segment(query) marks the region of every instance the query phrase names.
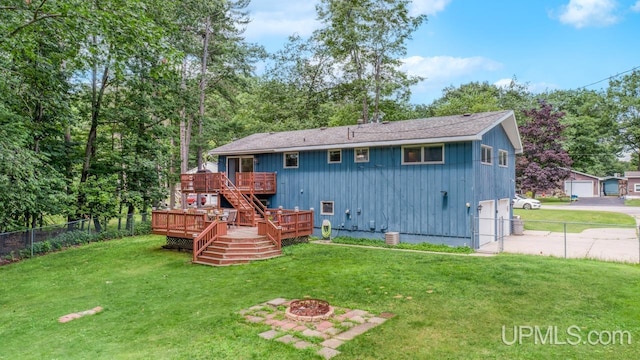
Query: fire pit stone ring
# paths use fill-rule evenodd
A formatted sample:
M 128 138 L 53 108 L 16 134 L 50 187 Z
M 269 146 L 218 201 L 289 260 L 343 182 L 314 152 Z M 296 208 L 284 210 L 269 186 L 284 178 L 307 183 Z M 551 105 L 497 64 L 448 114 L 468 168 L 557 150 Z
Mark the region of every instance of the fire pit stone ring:
M 295 300 L 291 302 L 285 312 L 285 317 L 291 320 L 309 322 L 315 322 L 325 320 L 332 316 L 334 312 L 334 310 L 327 301 L 316 299 L 303 299 L 299 300 Z

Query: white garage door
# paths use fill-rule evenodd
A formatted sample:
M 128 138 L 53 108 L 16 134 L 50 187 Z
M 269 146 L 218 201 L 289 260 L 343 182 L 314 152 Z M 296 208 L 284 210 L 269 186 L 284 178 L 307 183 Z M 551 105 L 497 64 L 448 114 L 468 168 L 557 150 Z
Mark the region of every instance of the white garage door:
M 579 197 L 594 197 L 593 190 L 593 181 L 577 180 L 572 181 L 565 181 L 565 193 L 568 195 L 576 195 Z

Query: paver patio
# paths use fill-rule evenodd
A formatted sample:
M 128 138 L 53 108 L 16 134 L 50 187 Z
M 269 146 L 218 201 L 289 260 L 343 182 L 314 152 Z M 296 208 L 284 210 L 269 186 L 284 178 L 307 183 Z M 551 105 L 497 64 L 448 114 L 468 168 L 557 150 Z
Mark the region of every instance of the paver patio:
M 285 311 L 287 306 L 296 299 L 287 300 L 283 298 L 278 298 L 240 311 L 248 323 L 262 323 L 270 325 L 272 329 L 258 334 L 262 339 L 273 340 L 289 344 L 300 349 L 311 347 L 316 348 L 318 354 L 328 359 L 340 354 L 339 347 L 345 342 L 350 340 L 383 323 L 396 315 L 386 312 L 376 315 L 363 310 L 334 307 L 334 314 L 328 319 L 315 322 L 309 322 L 292 320 L 285 317 Z M 318 338 L 317 344 L 310 342 L 308 338 Z

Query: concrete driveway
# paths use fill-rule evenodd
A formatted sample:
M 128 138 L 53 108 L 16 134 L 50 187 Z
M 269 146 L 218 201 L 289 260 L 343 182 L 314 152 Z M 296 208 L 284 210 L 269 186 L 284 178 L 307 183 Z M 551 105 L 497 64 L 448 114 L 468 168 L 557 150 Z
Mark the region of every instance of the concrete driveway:
M 627 226 L 616 228 L 594 228 L 585 230 L 580 233 L 569 233 L 525 230 L 523 235 L 513 235 L 505 237 L 503 244 L 503 252 L 573 258 L 588 258 L 609 261 L 614 261 L 636 263 L 640 263 L 640 240 L 636 227 Z M 576 202 L 565 205 L 543 205 L 542 209 L 554 209 L 582 211 L 587 210 L 619 212 L 635 217 L 637 225 L 640 226 L 640 207 L 633 207 L 625 206 L 623 200 L 616 197 L 603 197 L 599 198 L 583 198 Z M 479 252 L 499 253 L 500 242 L 493 242 L 480 247 Z

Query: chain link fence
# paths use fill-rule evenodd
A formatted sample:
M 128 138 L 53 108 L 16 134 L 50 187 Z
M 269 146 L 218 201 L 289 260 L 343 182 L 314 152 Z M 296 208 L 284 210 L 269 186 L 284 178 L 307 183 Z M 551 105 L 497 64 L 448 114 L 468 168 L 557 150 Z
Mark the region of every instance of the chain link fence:
M 496 253 L 513 253 L 550 256 L 562 258 L 580 258 L 629 263 L 640 263 L 640 226 L 632 225 L 530 220 L 524 221 L 518 218 L 510 219 L 485 219 L 479 218 L 474 228 L 480 245 L 478 251 Z
M 21 231 L 9 232 L 0 234 L 0 259 L 13 259 L 26 258 L 66 247 L 89 242 L 142 234 L 150 232 L 151 216 L 147 214 L 135 214 L 133 215 L 124 215 L 110 220 L 99 233 L 95 229 L 93 219 L 86 219 L 54 225 L 43 226 Z

